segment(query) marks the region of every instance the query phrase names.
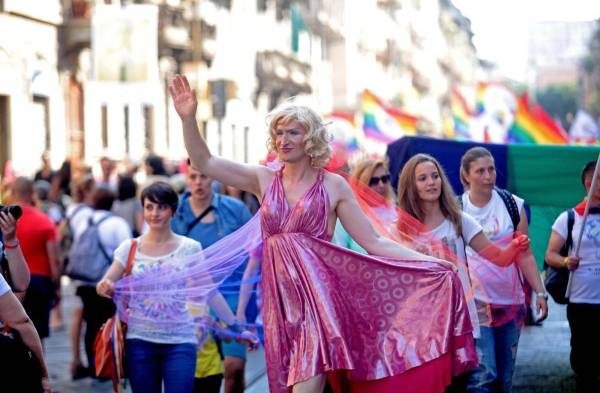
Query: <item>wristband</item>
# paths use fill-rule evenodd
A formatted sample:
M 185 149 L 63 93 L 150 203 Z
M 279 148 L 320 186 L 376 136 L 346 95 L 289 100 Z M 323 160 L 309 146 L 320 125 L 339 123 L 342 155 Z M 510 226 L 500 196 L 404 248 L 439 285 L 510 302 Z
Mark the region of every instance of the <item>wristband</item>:
M 564 257 L 563 262 L 563 266 L 566 268 L 568 268 L 569 262 L 569 257 Z
M 8 242 L 4 242 L 4 248 L 7 249 L 14 249 L 18 247 L 19 247 L 19 241 L 17 238 L 14 243 L 10 244 Z
M 544 292 L 536 292 L 536 296 L 539 298 L 545 298 L 543 299 L 548 300 L 548 293 Z

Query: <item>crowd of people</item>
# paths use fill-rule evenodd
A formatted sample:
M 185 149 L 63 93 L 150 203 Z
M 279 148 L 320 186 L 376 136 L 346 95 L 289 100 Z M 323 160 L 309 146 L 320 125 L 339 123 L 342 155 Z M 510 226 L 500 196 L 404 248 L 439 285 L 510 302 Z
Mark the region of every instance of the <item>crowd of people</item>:
M 197 130 L 195 96 L 184 77 L 177 77 L 169 87 L 177 113 L 181 117 L 189 159 L 172 168 L 155 155 L 146 158 L 142 182 L 131 167 L 118 168 L 111 158 L 101 157 L 98 177 L 84 167 L 72 172 L 68 163 L 54 173 L 45 155 L 35 178 L 18 177 L 4 189 L 3 204 L 17 204 L 23 213 L 18 220 L 6 211 L 0 212 L 4 265 L 0 284 L 0 322 L 18 336 L 35 361 L 36 378 L 20 378 L 17 391 L 50 391 L 42 347 L 52 324 L 60 324 L 60 277 L 67 274 L 81 302 L 74 308 L 70 330 L 72 350 L 71 375 L 73 379 L 95 377 L 94 340 L 103 322 L 117 312 L 128 314 L 125 348 L 127 373 L 133 392 L 216 392 L 243 393 L 247 351 L 258 345 L 257 325 L 262 327 L 270 392 L 372 392 L 510 392 L 520 332 L 525 317 L 527 296 L 531 289 L 538 322 L 548 314 L 547 294 L 531 251 L 523 199 L 497 187 L 493 154 L 480 146 L 467 151 L 458 166 L 465 193 L 456 196 L 441 165 L 434 157 L 418 153 L 404 165 L 394 191 L 386 161 L 369 158 L 353 164 L 348 174 L 324 170 L 331 154 L 326 127 L 315 111 L 291 103 L 275 110 L 269 118 L 268 146 L 278 157 L 278 165 L 250 166 L 213 156 Z M 573 281 L 567 310 L 572 336 L 571 363 L 581 392 L 598 392 L 600 371 L 594 360 L 600 342 L 595 333 L 600 323 L 600 278 L 598 271 L 600 187 L 594 188 L 588 200 L 556 218 L 545 261 L 554 268 L 571 270 Z M 214 271 L 215 253 L 206 253 L 245 230 L 261 237 L 259 244 L 242 250 L 245 260 Z M 569 233 L 584 230 L 579 257 L 561 252 Z M 199 323 L 190 310 L 191 301 L 220 324 L 218 330 Z M 581 180 L 587 192 L 593 185 L 594 161 L 584 167 Z M 209 294 L 198 301 L 198 272 L 204 272 L 202 287 Z M 590 214 L 582 230 L 582 218 L 588 202 Z M 126 291 L 118 282 L 129 273 Z M 235 339 L 226 339 L 218 331 L 228 331 Z M 85 359 L 81 355 L 80 342 L 83 333 Z M 165 307 L 169 309 L 169 321 L 163 318 Z M 2 385 L 22 374 L 16 372 Z M 26 381 L 37 386 L 24 388 Z

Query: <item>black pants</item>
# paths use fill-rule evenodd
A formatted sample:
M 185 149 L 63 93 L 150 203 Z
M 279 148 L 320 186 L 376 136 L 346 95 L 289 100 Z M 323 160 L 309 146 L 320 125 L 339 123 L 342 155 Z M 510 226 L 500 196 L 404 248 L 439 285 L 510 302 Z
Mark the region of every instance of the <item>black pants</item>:
M 95 369 L 94 352 L 94 344 L 95 338 L 101 326 L 108 319 L 114 315 L 115 311 L 115 306 L 112 300 L 99 296 L 96 292 L 95 287 L 89 286 L 78 286 L 76 293 L 82 300 L 83 306 L 83 318 L 86 323 L 86 328 L 84 340 L 86 354 L 88 361 L 88 367 Z
M 49 320 L 51 308 L 55 299 L 55 290 L 52 281 L 49 277 L 36 275 L 32 275 L 29 286 L 26 291 L 23 303 L 24 308 L 27 314 L 32 321 L 41 339 L 45 338 L 49 336 Z
M 570 358 L 571 366 L 576 376 L 577 382 L 578 392 L 585 393 L 600 393 L 600 385 L 598 382 L 600 375 L 600 364 L 597 357 L 600 356 L 600 304 L 594 304 L 570 303 L 567 307 L 567 316 L 571 332 L 571 351 Z
M 194 389 L 194 393 L 219 393 L 221 388 L 221 384 L 223 379 L 223 374 L 216 374 L 218 375 L 213 375 L 201 378 L 195 378 Z

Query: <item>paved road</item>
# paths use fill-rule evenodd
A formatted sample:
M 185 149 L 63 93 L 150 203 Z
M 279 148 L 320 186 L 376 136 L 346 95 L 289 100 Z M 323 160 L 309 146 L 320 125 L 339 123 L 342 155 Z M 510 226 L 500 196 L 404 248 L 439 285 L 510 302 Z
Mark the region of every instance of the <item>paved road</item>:
M 549 319 L 541 326 L 526 327 L 522 332 L 517 358 L 517 362 L 514 380 L 514 393 L 575 393 L 574 380 L 568 360 L 569 354 L 569 341 L 570 335 L 566 318 L 565 307 L 552 304 Z M 70 346 L 67 329 L 52 332 L 45 344 L 53 391 L 57 393 L 78 393 L 82 392 L 99 393 L 108 393 L 112 391 L 110 382 L 101 383 L 91 379 L 72 381 L 68 372 L 71 358 Z M 264 352 L 258 351 L 250 355 L 247 369 L 246 378 L 248 386 L 246 393 L 269 393 L 265 375 Z M 62 304 L 66 327 L 69 322 L 74 299 L 71 288 L 66 286 Z

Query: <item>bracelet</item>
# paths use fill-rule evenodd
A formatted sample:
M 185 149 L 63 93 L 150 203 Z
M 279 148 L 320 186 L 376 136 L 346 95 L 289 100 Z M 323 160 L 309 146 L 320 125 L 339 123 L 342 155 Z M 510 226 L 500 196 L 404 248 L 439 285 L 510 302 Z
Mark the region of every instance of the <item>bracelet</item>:
M 536 296 L 539 298 L 544 298 L 542 299 L 548 300 L 548 293 L 546 292 L 536 292 Z
M 7 242 L 2 243 L 4 244 L 5 249 L 14 249 L 18 247 L 19 247 L 19 241 L 18 239 L 12 244 L 10 244 Z
M 563 262 L 563 266 L 566 268 L 568 268 L 569 262 L 569 257 L 567 256 L 568 257 L 564 257 Z

